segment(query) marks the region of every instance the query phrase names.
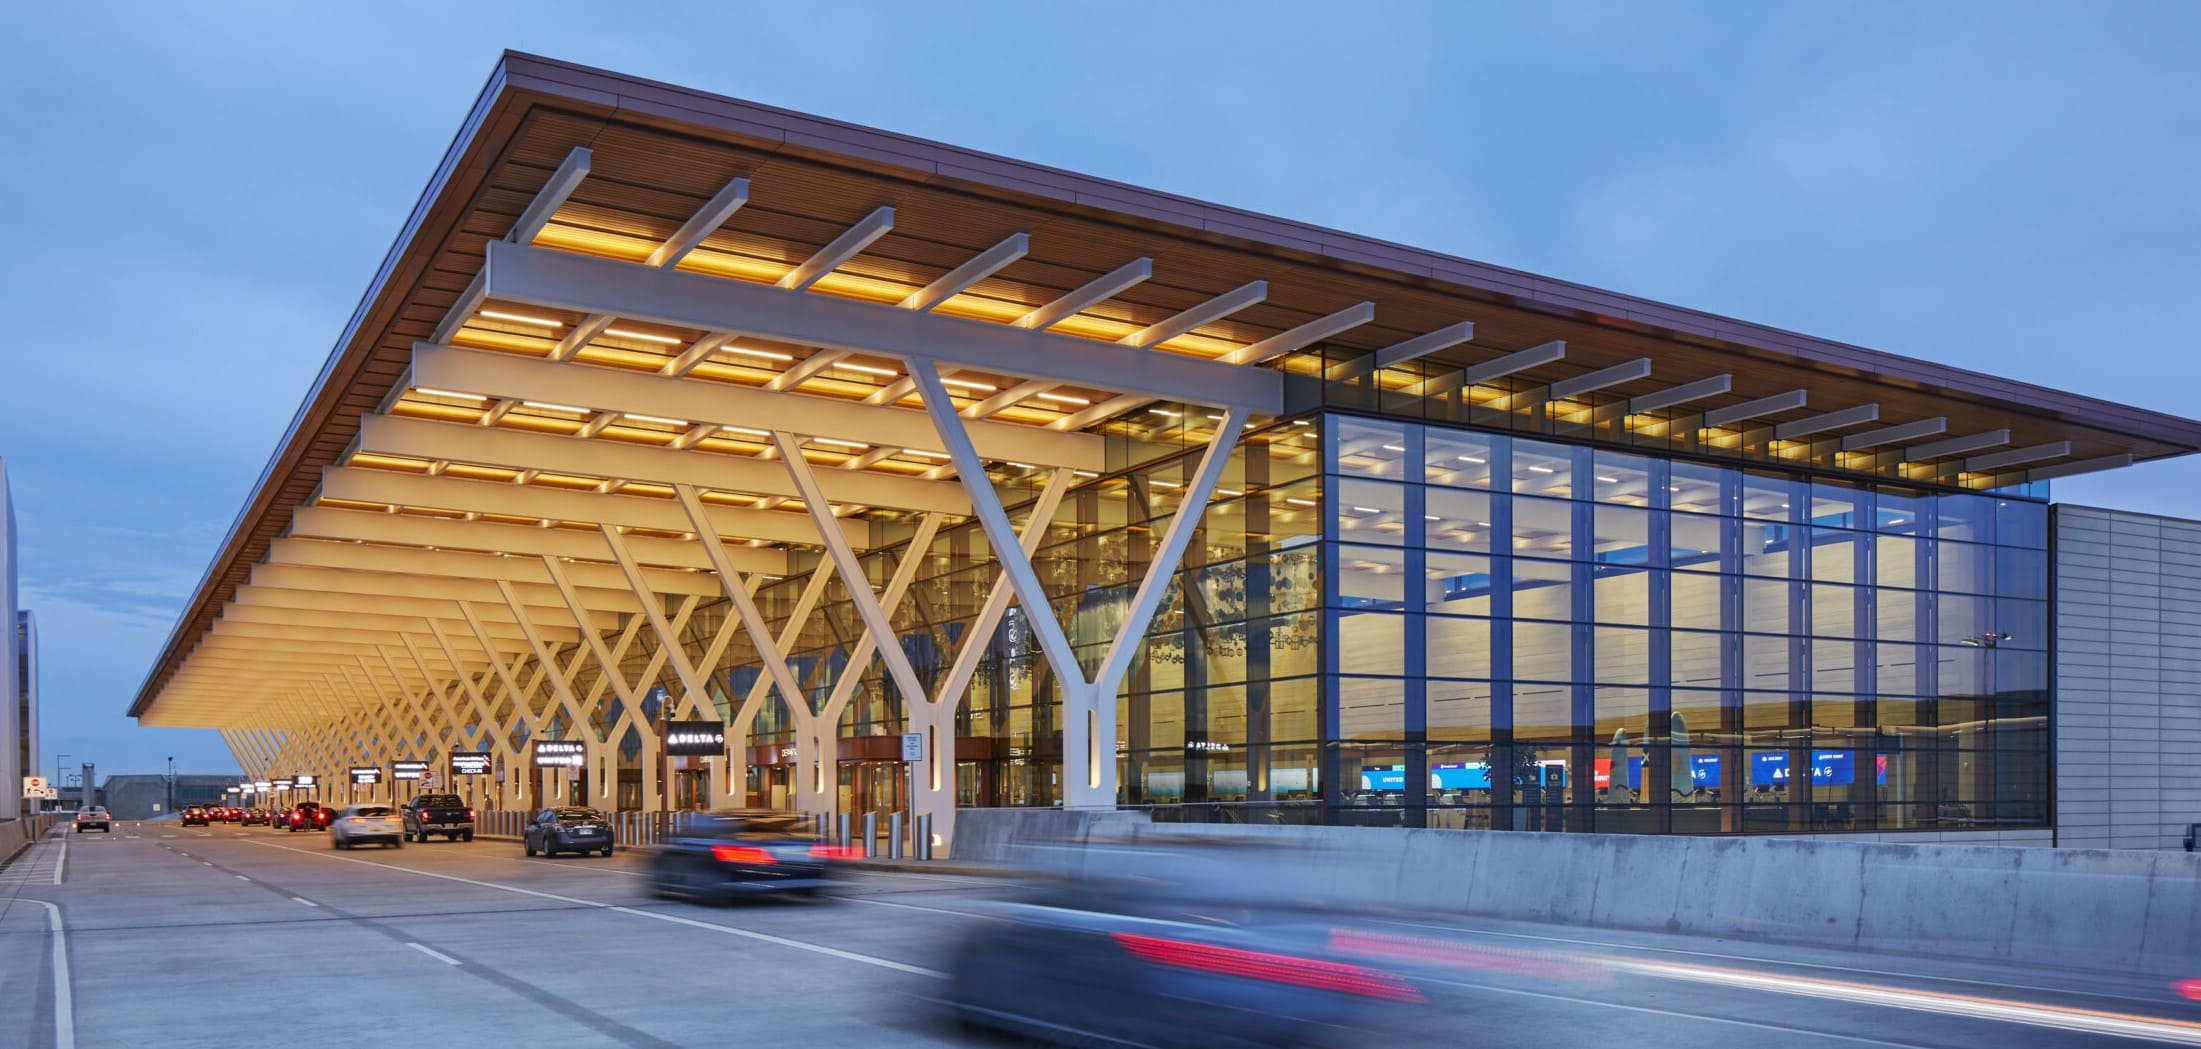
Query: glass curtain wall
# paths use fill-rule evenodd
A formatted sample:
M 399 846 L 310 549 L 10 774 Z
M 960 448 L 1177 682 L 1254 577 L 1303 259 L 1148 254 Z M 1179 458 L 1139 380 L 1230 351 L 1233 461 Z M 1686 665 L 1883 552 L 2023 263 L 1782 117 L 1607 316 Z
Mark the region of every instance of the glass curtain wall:
M 1335 726 L 1319 773 L 1332 822 L 1411 826 L 1675 833 L 1987 829 L 2045 824 L 2048 775 L 2047 506 L 2025 498 L 1843 485 L 1768 469 L 1703 465 L 1510 436 L 1332 414 L 1326 417 L 1324 721 Z

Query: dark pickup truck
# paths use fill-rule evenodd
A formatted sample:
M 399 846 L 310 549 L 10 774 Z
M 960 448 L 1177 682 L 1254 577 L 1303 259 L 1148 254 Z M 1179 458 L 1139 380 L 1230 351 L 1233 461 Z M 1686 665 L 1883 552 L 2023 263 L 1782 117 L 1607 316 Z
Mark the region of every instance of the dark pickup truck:
M 425 842 L 430 834 L 441 834 L 450 840 L 473 840 L 475 825 L 475 811 L 456 793 L 428 793 L 417 796 L 402 807 L 403 838 L 408 841 Z

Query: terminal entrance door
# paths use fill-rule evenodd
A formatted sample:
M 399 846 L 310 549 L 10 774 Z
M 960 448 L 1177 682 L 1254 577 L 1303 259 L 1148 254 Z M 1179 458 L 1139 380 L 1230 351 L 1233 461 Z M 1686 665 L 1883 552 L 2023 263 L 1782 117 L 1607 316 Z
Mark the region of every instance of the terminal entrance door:
M 903 810 L 907 799 L 907 766 L 901 761 L 843 761 L 839 763 L 839 810 L 860 816 L 867 812 L 889 813 Z

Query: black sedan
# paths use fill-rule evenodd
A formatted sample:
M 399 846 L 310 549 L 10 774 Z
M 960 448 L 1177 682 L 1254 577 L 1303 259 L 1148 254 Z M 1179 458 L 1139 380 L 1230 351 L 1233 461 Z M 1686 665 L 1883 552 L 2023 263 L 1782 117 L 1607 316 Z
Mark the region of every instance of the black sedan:
M 190 806 L 181 813 L 181 825 L 185 827 L 210 825 L 211 815 L 208 810 L 200 806 Z
M 797 813 L 746 810 L 685 814 L 656 852 L 651 864 L 652 887 L 659 896 L 717 902 L 745 896 L 769 894 L 818 895 L 832 883 L 832 865 L 844 852 L 811 834 L 809 819 Z
M 1402 973 L 1368 965 L 1337 949 L 1334 926 L 1314 913 L 1254 909 L 1225 900 L 1174 897 L 1135 885 L 1073 884 L 994 909 L 998 921 L 982 923 L 950 957 L 946 1004 L 960 1023 L 1062 1042 L 1249 1049 L 1273 1046 L 1328 1045 L 1365 1039 L 1378 1026 L 1394 1019 L 1387 1011 L 1427 1001 L 1421 989 Z
M 523 832 L 523 847 L 526 856 L 556 857 L 560 852 L 597 853 L 606 856 L 612 855 L 615 847 L 612 829 L 608 820 L 602 813 L 588 807 L 564 807 L 544 810 L 526 825 Z

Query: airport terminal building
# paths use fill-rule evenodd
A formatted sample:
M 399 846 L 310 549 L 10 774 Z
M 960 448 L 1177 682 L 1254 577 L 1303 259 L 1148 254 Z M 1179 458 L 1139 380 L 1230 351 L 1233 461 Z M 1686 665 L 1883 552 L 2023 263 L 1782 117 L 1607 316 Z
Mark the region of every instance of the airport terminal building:
M 2155 738 L 2163 765 L 2201 740 L 2179 653 L 2157 657 L 2148 726 L 2128 720 L 2108 637 L 2079 660 L 2059 651 L 2066 599 L 2111 605 L 2116 540 L 2184 565 L 2177 525 L 2050 505 L 2050 481 L 2201 449 L 2201 423 L 942 145 L 549 60 L 505 55 L 363 298 L 129 711 L 144 724 L 218 727 L 255 778 L 350 774 L 420 760 L 492 809 L 568 800 L 608 808 L 747 804 L 843 812 L 1007 806 L 1138 807 L 1160 819 L 1643 833 L 1963 835 L 2048 844 L 2064 825 L 2102 828 L 2088 843 L 2161 844 L 2122 811 L 2116 734 Z M 2201 800 L 2184 780 L 2152 787 L 2156 823 Z M 2154 623 L 2189 614 L 2164 575 Z

